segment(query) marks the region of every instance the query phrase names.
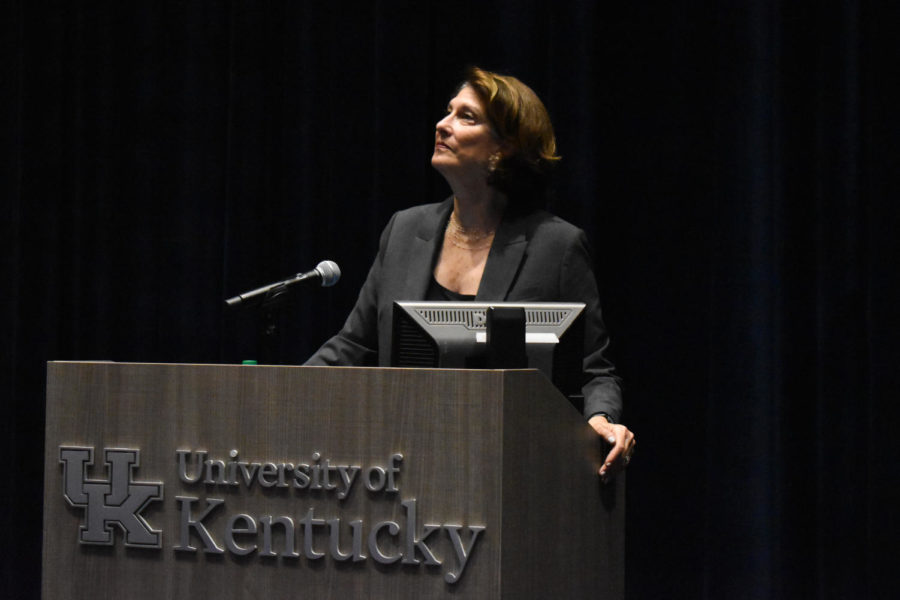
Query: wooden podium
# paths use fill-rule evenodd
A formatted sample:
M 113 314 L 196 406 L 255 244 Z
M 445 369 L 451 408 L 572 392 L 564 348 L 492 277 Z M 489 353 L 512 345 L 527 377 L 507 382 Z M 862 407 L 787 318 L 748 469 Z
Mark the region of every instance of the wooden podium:
M 42 583 L 44 599 L 347 598 L 405 599 L 440 598 L 622 598 L 624 589 L 624 479 L 602 486 L 597 473 L 603 450 L 598 437 L 566 399 L 537 371 L 443 370 L 53 362 L 48 364 Z

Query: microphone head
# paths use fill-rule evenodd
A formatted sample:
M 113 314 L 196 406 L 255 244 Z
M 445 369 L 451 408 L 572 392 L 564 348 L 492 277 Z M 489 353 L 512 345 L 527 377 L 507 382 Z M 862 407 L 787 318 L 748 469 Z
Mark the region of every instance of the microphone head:
M 326 260 L 319 263 L 315 269 L 321 277 L 321 283 L 322 287 L 331 287 L 339 281 L 341 274 L 340 268 L 338 266 L 334 261 Z

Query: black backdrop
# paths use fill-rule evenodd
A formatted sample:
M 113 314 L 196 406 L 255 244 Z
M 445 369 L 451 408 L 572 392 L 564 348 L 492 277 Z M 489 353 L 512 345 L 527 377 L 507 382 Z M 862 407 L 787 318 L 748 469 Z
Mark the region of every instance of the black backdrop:
M 19 0 L 2 8 L 2 217 L 0 221 L 0 389 L 3 405 L 3 589 L 23 598 L 39 595 L 44 363 L 54 359 L 232 363 L 257 356 L 252 318 L 224 313 L 223 298 L 333 258 L 346 273 L 338 287 L 305 295 L 291 312 L 281 353 L 286 363 L 300 362 L 340 326 L 368 269 L 381 230 L 394 210 L 443 197 L 449 191 L 428 165 L 434 126 L 466 64 L 515 73 L 542 95 L 555 122 L 562 156 L 553 211 L 585 228 L 592 241 L 615 357 L 627 382 L 627 421 L 641 440 L 629 477 L 627 587 L 631 598 L 888 598 L 894 570 L 897 492 L 898 297 L 889 279 L 897 255 L 898 146 L 896 13 L 870 1 L 596 2 L 359 2 L 31 3 Z

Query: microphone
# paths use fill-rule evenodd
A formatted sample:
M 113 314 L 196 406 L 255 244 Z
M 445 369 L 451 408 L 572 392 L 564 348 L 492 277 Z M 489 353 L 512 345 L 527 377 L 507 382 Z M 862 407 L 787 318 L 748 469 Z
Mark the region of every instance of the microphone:
M 340 269 L 336 263 L 328 259 L 319 263 L 316 268 L 305 273 L 299 273 L 291 278 L 252 290 L 226 300 L 226 304 L 232 308 L 274 300 L 302 282 L 308 284 L 319 282 L 322 287 L 330 287 L 337 283 L 341 274 Z

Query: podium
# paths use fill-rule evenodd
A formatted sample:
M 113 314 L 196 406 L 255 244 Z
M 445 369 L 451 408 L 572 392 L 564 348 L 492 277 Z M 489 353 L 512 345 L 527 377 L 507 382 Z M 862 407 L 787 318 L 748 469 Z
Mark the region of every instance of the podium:
M 597 474 L 605 449 L 585 420 L 542 374 L 533 370 L 463 370 L 52 362 L 48 364 L 45 462 L 42 590 L 44 599 L 345 598 L 622 598 L 624 594 L 624 478 L 603 486 Z

